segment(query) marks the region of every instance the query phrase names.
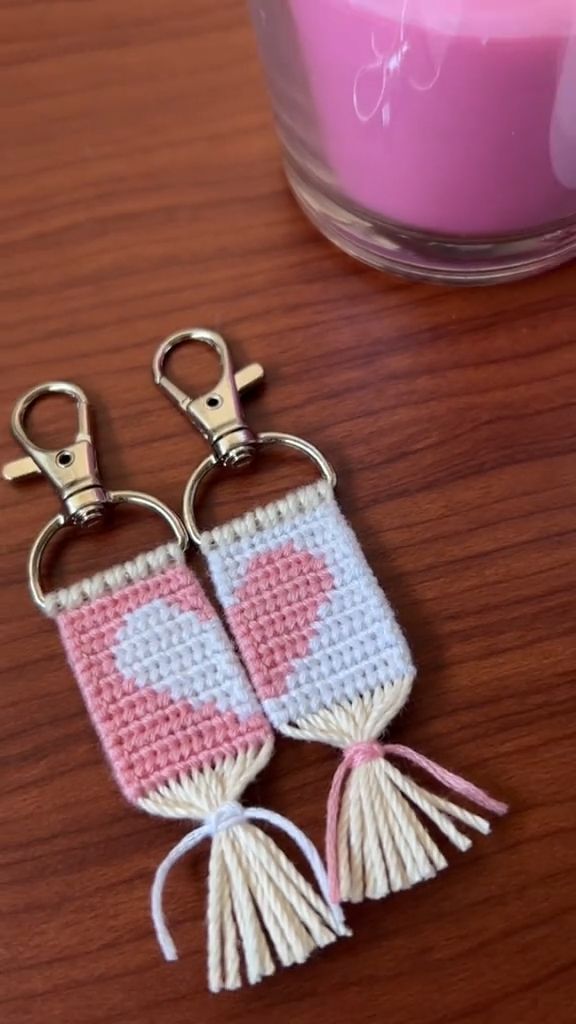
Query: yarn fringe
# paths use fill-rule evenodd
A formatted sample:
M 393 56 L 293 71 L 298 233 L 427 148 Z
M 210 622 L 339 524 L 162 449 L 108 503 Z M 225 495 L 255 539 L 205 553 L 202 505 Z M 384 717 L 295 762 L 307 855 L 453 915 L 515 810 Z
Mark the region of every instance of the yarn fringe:
M 394 754 L 413 753 L 405 748 L 375 744 L 350 749 L 367 760 L 352 767 L 343 789 L 341 803 L 333 788 L 329 810 L 327 828 L 327 855 L 331 898 L 351 902 L 381 898 L 432 878 L 448 864 L 446 858 L 416 812 L 427 819 L 462 853 L 471 847 L 473 840 L 455 824 L 460 824 L 485 835 L 491 831 L 489 820 L 469 811 L 448 799 L 429 792 L 402 773 L 389 761 Z M 457 789 L 495 814 L 506 814 L 507 807 L 461 780 Z M 415 755 L 412 759 L 424 768 L 434 763 Z M 471 788 L 483 797 L 479 801 L 470 793 Z M 369 757 L 369 747 L 373 747 L 373 757 Z M 453 781 L 458 777 L 446 772 Z
M 348 934 L 342 919 L 303 877 L 279 847 L 260 829 L 244 824 L 214 837 L 210 861 L 208 910 L 209 986 L 213 992 L 240 988 L 242 984 L 241 950 L 247 982 L 254 984 L 274 973 L 278 965 L 287 966 L 304 963 L 316 949 L 329 945 L 339 937 Z
M 152 890 L 152 915 L 159 943 L 166 959 L 175 961 L 178 955 L 165 921 L 163 909 L 163 889 L 172 865 L 205 839 L 212 839 L 209 868 L 207 920 L 208 946 L 208 979 L 211 992 L 241 988 L 244 978 L 252 985 L 272 974 L 277 968 L 305 962 L 313 952 L 348 934 L 340 908 L 330 901 L 328 877 L 316 848 L 293 823 L 273 812 L 258 808 L 243 808 L 236 799 L 269 758 L 271 751 L 265 747 L 257 754 L 245 751 L 240 757 L 231 757 L 198 775 L 168 786 L 140 803 L 147 811 L 167 817 L 201 819 L 203 823 L 189 834 L 171 851 L 157 871 Z M 309 883 L 268 835 L 256 826 L 256 822 L 267 823 L 287 834 L 298 846 L 310 865 L 317 882 L 319 892 Z
M 326 858 L 330 883 L 330 897 L 333 901 L 360 902 L 365 899 L 379 899 L 433 877 L 447 865 L 447 860 L 421 819 L 425 818 L 459 850 L 466 851 L 472 844 L 470 837 L 457 826 L 461 825 L 485 835 L 492 829 L 487 819 L 460 806 L 449 799 L 430 792 L 403 774 L 391 760 L 402 759 L 413 763 L 440 783 L 488 812 L 498 815 L 507 813 L 507 805 L 493 799 L 484 791 L 404 746 L 379 743 L 375 738 L 383 733 L 407 700 L 412 680 L 406 679 L 393 686 L 362 695 L 351 701 L 308 717 L 286 730 L 295 738 L 327 742 L 343 750 L 343 760 L 335 775 L 328 803 L 326 838 Z

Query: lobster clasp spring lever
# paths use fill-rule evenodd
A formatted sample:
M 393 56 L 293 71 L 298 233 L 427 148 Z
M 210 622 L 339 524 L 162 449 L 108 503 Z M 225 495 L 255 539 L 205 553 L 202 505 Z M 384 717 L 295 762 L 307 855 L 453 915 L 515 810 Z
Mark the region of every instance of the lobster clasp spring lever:
M 16 439 L 28 455 L 4 466 L 2 472 L 4 479 L 14 482 L 44 473 L 60 496 L 64 507 L 63 521 L 75 525 L 89 525 L 102 518 L 109 499 L 108 493 L 102 486 L 98 470 L 96 452 L 90 429 L 89 404 L 86 394 L 77 386 L 66 382 L 49 382 L 33 388 L 18 401 L 12 414 L 12 430 Z M 31 440 L 25 429 L 26 417 L 33 404 L 50 394 L 59 394 L 69 396 L 76 402 L 78 413 L 78 429 L 73 443 L 63 448 L 52 450 L 40 447 Z
M 258 439 L 242 417 L 241 396 L 244 391 L 262 381 L 265 373 L 261 365 L 253 364 L 235 373 L 227 344 L 219 334 L 205 329 L 190 329 L 175 334 L 166 339 L 157 351 L 153 363 L 154 381 L 195 425 L 213 448 L 215 460 L 225 467 L 239 466 L 252 460 L 257 449 Z M 196 398 L 188 395 L 167 377 L 164 370 L 168 354 L 179 345 L 195 342 L 202 343 L 217 351 L 222 369 L 221 377 L 214 389 Z

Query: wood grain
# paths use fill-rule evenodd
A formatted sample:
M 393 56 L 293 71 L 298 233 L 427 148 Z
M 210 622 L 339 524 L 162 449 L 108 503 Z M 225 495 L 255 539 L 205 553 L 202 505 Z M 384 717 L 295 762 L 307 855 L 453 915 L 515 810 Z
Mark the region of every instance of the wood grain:
M 157 341 L 180 327 L 204 323 L 226 333 L 238 358 L 264 362 L 269 386 L 249 404 L 255 427 L 299 431 L 321 446 L 339 468 L 341 500 L 410 637 L 421 670 L 415 697 L 392 734 L 512 802 L 514 812 L 437 880 L 406 894 L 350 911 L 355 937 L 253 990 L 214 998 L 204 989 L 204 853 L 177 870 L 169 891 L 170 913 L 184 958 L 172 967 L 160 962 L 147 917 L 151 872 L 183 830 L 133 813 L 112 785 L 52 626 L 31 606 L 25 584 L 25 557 L 37 529 L 56 509 L 49 486 L 1 487 L 3 652 L 0 694 L 2 959 L 1 1018 L 4 1024 L 185 1024 L 256 1020 L 406 1024 L 569 1024 L 576 994 L 575 948 L 574 631 L 576 267 L 527 283 L 486 291 L 455 291 L 405 283 L 354 264 L 313 233 L 287 194 L 246 13 L 240 0 L 3 1 L 1 42 L 2 366 L 0 389 L 4 459 L 17 456 L 7 428 L 13 403 L 24 390 L 46 378 L 68 378 L 87 388 L 97 413 L 102 468 L 108 485 L 149 490 L 178 508 L 186 478 L 204 451 L 202 441 L 151 384 L 150 363 Z M 321 842 L 323 806 L 335 760 L 327 748 L 284 743 L 251 796 L 293 817 Z M 160 540 L 161 526 L 146 518 L 124 519 L 118 531 L 73 541 L 53 569 L 55 579 L 68 579 Z M 205 517 L 224 517 L 305 478 L 307 469 L 290 460 L 239 481 L 228 479 L 212 490 Z M 71 418 L 55 406 L 38 422 L 42 437 L 70 438 Z M 199 377 L 185 358 L 176 369 L 192 386 Z

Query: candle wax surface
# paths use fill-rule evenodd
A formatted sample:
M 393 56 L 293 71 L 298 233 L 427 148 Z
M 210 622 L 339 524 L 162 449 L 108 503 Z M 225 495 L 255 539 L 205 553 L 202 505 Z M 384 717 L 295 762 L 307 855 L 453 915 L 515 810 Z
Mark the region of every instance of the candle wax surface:
M 576 214 L 576 0 L 289 0 L 315 113 L 322 149 L 336 189 L 355 204 L 397 223 L 442 234 L 477 236 L 529 231 L 557 223 Z

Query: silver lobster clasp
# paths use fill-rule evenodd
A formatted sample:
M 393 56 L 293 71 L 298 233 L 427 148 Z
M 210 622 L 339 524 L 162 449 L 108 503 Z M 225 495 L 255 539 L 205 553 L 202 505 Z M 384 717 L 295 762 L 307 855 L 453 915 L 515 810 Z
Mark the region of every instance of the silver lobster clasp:
M 12 430 L 16 439 L 28 455 L 4 466 L 2 472 L 4 479 L 14 482 L 41 474 L 45 475 L 59 494 L 63 503 L 66 521 L 74 525 L 88 525 L 100 519 L 109 500 L 108 494 L 101 483 L 98 469 L 96 451 L 90 428 L 89 402 L 85 393 L 76 385 L 65 382 L 48 382 L 31 389 L 15 405 L 12 417 Z M 54 450 L 43 448 L 32 441 L 26 430 L 26 418 L 32 406 L 39 400 L 51 394 L 69 395 L 75 402 L 78 412 L 78 428 L 73 442 L 65 447 Z
M 241 396 L 244 391 L 262 381 L 264 377 L 264 370 L 260 364 L 253 364 L 235 373 L 227 344 L 219 334 L 205 329 L 191 329 L 179 332 L 166 339 L 158 349 L 153 361 L 153 374 L 155 382 L 194 424 L 212 447 L 218 463 L 225 467 L 239 466 L 252 460 L 258 443 L 257 437 L 244 420 L 241 405 Z M 187 394 L 165 375 L 165 366 L 168 355 L 178 346 L 193 342 L 205 344 L 216 351 L 220 359 L 222 370 L 221 377 L 214 389 L 195 398 Z
M 32 598 L 39 608 L 46 610 L 48 602 L 42 584 L 42 559 L 48 544 L 64 528 L 89 526 L 100 521 L 108 509 L 122 504 L 136 506 L 160 515 L 170 527 L 176 542 L 183 552 L 188 546 L 188 537 L 181 520 L 163 503 L 148 495 L 135 491 L 108 491 L 101 482 L 97 462 L 96 450 L 90 427 L 90 408 L 87 396 L 78 386 L 65 382 L 49 382 L 33 388 L 18 401 L 13 411 L 12 428 L 14 435 L 28 455 L 4 466 L 2 472 L 4 479 L 14 482 L 42 474 L 49 479 L 62 501 L 63 509 L 45 525 L 32 545 L 28 559 L 28 578 Z M 74 440 L 67 446 L 52 450 L 37 445 L 28 436 L 25 425 L 28 412 L 37 401 L 51 394 L 65 395 L 75 400 L 78 412 L 78 426 Z
M 288 434 L 274 432 L 254 433 L 243 420 L 240 397 L 246 389 L 262 381 L 265 372 L 260 364 L 252 364 L 240 371 L 234 372 L 227 344 L 219 334 L 206 329 L 199 328 L 182 331 L 166 339 L 158 349 L 153 361 L 153 375 L 155 383 L 165 391 L 170 398 L 193 423 L 212 446 L 212 451 L 195 470 L 189 480 L 184 493 L 183 515 L 190 537 L 199 546 L 202 535 L 196 520 L 195 505 L 199 489 L 206 477 L 218 467 L 235 467 L 251 462 L 262 448 L 272 445 L 288 447 L 303 454 L 313 461 L 328 484 L 334 488 L 337 480 L 333 468 L 317 448 L 301 438 Z M 200 342 L 214 349 L 219 355 L 222 367 L 222 375 L 215 389 L 194 399 L 170 381 L 164 373 L 165 358 L 178 345 L 191 342 Z

